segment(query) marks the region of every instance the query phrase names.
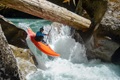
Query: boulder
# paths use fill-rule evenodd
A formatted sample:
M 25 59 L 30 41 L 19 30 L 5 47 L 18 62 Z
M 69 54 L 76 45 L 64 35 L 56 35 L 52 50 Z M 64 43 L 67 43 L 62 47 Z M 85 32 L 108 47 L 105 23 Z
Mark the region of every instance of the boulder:
M 10 44 L 20 47 L 24 48 L 28 48 L 27 44 L 25 38 L 26 40 L 27 34 L 24 30 L 23 30 L 17 27 L 11 22 L 5 18 L 1 15 L 0 16 L 0 23 L 5 36 L 9 44 Z
M 1 28 L 1 25 L 0 27 L 0 80 L 21 80 L 25 79 L 22 77 L 21 72 L 18 67 L 17 64 L 17 62 L 13 54 L 12 50 L 11 50 L 9 45 L 7 41 Z
M 111 62 L 111 61 L 115 63 L 115 62 L 119 62 L 120 56 L 119 52 L 120 52 L 119 48 L 120 46 L 120 16 L 119 18 L 120 14 L 120 1 L 118 0 L 112 0 L 108 2 L 108 8 L 100 23 L 101 24 L 97 26 L 99 27 L 94 31 L 93 35 L 90 40 L 86 43 L 86 46 L 88 50 L 88 56 L 94 58 L 92 57 L 97 58 L 98 58 L 104 61 L 108 61 Z
M 17 61 L 18 65 L 22 75 L 23 75 L 24 79 L 26 76 L 27 75 L 32 72 L 37 70 L 37 67 L 36 68 L 35 63 L 37 65 L 37 62 L 33 54 L 34 53 L 30 53 L 32 52 L 28 49 L 21 48 L 11 45 L 9 45 L 13 52 Z M 33 61 L 33 59 L 34 59 L 34 60 Z
M 25 80 L 26 75 L 31 72 L 36 70 L 37 68 L 34 66 L 37 65 L 37 62 L 34 56 L 28 48 L 28 47 L 25 40 L 27 35 L 27 33 L 23 30 L 19 28 L 18 28 L 12 23 L 6 19 L 2 16 L 0 16 L 0 23 L 2 27 L 1 29 L 0 27 L 0 47 L 1 45 L 0 52 L 0 76 L 1 76 L 0 80 L 4 79 L 17 80 Z M 2 31 L 3 29 L 3 33 Z

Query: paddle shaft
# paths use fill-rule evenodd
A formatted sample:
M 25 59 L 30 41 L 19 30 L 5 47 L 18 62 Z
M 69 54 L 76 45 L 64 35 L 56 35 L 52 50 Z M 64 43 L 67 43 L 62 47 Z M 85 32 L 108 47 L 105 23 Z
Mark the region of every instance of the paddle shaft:
M 49 34 L 52 29 L 52 25 L 51 28 L 48 33 L 48 34 L 49 36 Z M 48 37 L 48 35 L 47 37 L 46 41 L 47 43 Z

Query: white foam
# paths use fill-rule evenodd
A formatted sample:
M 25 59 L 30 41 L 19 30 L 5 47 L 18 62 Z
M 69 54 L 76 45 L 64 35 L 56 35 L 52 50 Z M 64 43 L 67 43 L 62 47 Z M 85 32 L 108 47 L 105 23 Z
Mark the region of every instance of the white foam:
M 85 45 L 80 44 L 75 42 L 75 40 L 71 38 L 70 33 L 70 28 L 67 27 L 62 25 L 62 28 L 59 29 L 55 27 L 53 27 L 50 33 L 50 35 L 48 39 L 48 41 L 54 50 L 61 54 L 61 57 L 56 59 L 52 61 L 50 60 L 45 60 L 48 58 L 42 58 L 44 57 L 40 56 L 37 55 L 39 51 L 36 51 L 34 44 L 30 43 L 30 41 L 28 41 L 29 46 L 31 46 L 32 51 L 34 51 L 37 57 L 38 62 L 43 62 L 48 69 L 49 70 L 42 71 L 44 70 L 39 69 L 36 71 L 28 74 L 26 77 L 27 80 L 120 80 L 120 71 L 119 66 L 112 64 L 108 63 L 104 63 L 99 60 L 97 60 L 87 61 L 86 56 L 86 50 L 84 46 Z M 34 28 L 36 32 L 38 30 L 41 23 L 38 21 L 39 24 L 36 24 L 36 26 L 32 26 L 32 22 L 31 21 L 30 27 Z M 52 25 L 48 25 L 49 28 L 44 28 L 47 30 L 46 33 L 49 31 Z M 28 23 L 26 24 L 26 22 L 22 20 L 24 24 L 25 27 L 25 25 L 27 26 L 30 24 Z

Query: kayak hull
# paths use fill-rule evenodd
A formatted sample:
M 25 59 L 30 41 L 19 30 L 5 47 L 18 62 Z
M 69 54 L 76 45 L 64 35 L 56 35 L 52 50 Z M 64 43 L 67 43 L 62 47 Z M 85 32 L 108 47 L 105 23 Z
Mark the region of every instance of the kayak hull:
M 57 57 L 61 55 L 57 53 L 50 48 L 50 46 L 43 43 L 35 40 L 35 36 L 36 34 L 29 28 L 27 29 L 28 35 L 30 38 L 30 39 L 39 50 L 46 54 L 50 56 L 56 56 Z

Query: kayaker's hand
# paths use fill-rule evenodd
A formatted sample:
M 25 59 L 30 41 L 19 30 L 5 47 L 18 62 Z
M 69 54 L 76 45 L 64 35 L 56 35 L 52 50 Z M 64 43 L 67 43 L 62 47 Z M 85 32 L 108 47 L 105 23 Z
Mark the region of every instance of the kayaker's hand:
M 46 36 L 49 36 L 49 34 L 46 34 Z

